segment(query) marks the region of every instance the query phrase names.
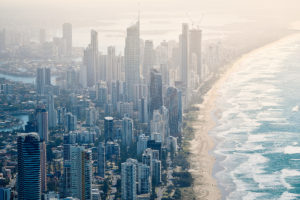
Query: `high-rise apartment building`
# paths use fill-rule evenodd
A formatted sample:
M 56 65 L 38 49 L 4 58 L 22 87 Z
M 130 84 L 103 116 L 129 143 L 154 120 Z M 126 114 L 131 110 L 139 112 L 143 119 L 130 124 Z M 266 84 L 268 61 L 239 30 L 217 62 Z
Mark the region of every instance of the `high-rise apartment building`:
M 72 55 L 72 24 L 68 23 L 64 23 L 63 26 L 63 38 L 65 42 L 66 47 L 65 48 L 65 54 L 67 57 L 71 57 Z
M 201 80 L 202 76 L 203 76 L 202 67 L 202 59 L 201 55 L 202 47 L 202 30 L 198 29 L 194 29 L 190 30 L 190 38 L 189 45 L 190 61 L 191 61 L 194 54 L 196 57 L 196 64 L 197 68 L 195 72 L 197 72 L 197 74 L 200 80 Z
M 101 178 L 105 178 L 105 161 L 106 163 L 105 154 L 105 144 L 103 143 L 99 143 L 98 148 L 98 176 L 103 177 Z
M 137 164 L 138 164 L 137 160 L 133 159 L 127 159 L 127 161 L 121 164 L 121 190 L 122 200 L 136 200 L 137 189 L 137 185 L 136 181 L 137 179 Z
M 37 133 L 29 133 L 27 134 L 22 134 L 18 135 L 17 143 L 18 155 L 18 175 L 17 182 L 18 200 L 41 200 L 41 166 L 40 141 L 39 137 Z
M 133 124 L 133 120 L 131 118 L 125 117 L 124 117 L 122 121 L 122 144 L 125 146 L 129 147 L 132 144 L 134 137 L 133 133 L 134 135 L 133 129 L 134 131 Z
M 154 63 L 154 57 L 153 42 L 150 40 L 146 40 L 145 43 L 144 52 L 143 69 L 143 78 L 149 83 L 150 76 L 150 72 L 153 67 Z
M 41 141 L 49 142 L 48 141 L 48 114 L 47 110 L 42 108 L 38 108 L 37 110 L 36 108 L 36 115 L 37 123 L 38 133 Z
M 140 82 L 140 34 L 139 25 L 140 27 L 139 20 L 136 24 L 128 28 L 127 29 L 127 34 L 125 44 L 125 79 L 127 86 L 127 94 L 129 101 L 131 101 L 136 102 L 139 94 L 138 93 L 138 89 Z
M 153 115 L 153 111 L 158 109 L 163 105 L 162 88 L 162 81 L 161 72 L 160 74 L 157 70 L 153 69 L 151 72 L 150 87 L 150 120 L 151 120 Z
M 108 139 L 113 139 L 114 137 L 114 121 L 113 117 L 105 117 L 104 120 L 104 131 L 105 141 L 110 140 Z
M 71 177 L 71 185 L 70 196 L 77 198 L 81 200 L 92 200 L 92 193 L 91 195 L 92 187 L 92 155 L 91 151 L 87 150 L 84 149 L 84 147 L 78 146 L 71 146 L 70 151 L 70 158 L 71 174 L 70 179 Z
M 188 88 L 188 74 L 189 66 L 189 29 L 188 24 L 184 23 L 185 24 L 182 24 L 181 44 L 181 80 L 185 88 Z

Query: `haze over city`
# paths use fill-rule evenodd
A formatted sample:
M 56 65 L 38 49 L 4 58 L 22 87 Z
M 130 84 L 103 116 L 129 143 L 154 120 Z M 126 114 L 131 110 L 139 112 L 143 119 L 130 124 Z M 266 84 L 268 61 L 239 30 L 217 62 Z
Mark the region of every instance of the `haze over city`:
M 300 136 L 300 86 L 300 2 L 296 0 L 93 0 L 0 0 L 0 200 L 99 200 L 103 199 L 144 200 L 207 199 L 211 200 L 270 199 L 300 199 Z

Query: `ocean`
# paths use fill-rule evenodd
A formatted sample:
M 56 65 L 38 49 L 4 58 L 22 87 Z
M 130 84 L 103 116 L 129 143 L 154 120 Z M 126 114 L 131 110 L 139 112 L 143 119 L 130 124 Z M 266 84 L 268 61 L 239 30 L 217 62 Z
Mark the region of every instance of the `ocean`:
M 295 35 L 276 42 L 252 53 L 240 62 L 237 70 L 233 72 L 218 90 L 218 96 L 213 114 L 217 124 L 209 133 L 215 141 L 215 147 L 212 153 L 216 159 L 213 174 L 222 193 L 222 198 L 230 200 L 251 199 L 300 199 L 300 81 L 300 35 Z

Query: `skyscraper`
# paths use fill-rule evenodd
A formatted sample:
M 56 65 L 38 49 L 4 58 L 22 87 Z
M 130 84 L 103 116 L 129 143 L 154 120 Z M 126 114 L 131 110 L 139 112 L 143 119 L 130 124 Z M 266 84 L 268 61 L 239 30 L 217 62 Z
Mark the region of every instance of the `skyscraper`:
M 133 125 L 133 120 L 127 117 L 124 117 L 122 121 L 122 145 L 129 147 L 132 143 L 134 138 Z
M 127 86 L 127 93 L 129 101 L 133 101 L 133 102 L 137 101 L 138 93 L 138 86 L 140 82 L 140 39 L 139 20 L 136 24 L 128 28 L 127 29 L 127 34 L 125 44 L 125 79 Z
M 64 135 L 63 152 L 63 172 L 62 193 L 62 197 L 66 197 L 70 195 L 71 193 L 71 165 L 70 161 L 71 157 L 70 155 L 71 147 L 76 142 L 76 138 L 72 136 L 75 136 L 71 134 L 66 134 Z
M 97 81 L 97 72 L 99 56 L 98 47 L 98 34 L 95 30 L 91 30 L 91 42 L 84 52 L 84 56 L 83 61 L 86 68 L 86 72 L 87 78 L 86 77 L 88 87 L 91 87 L 95 85 Z
M 160 185 L 161 181 L 161 161 L 157 159 L 153 159 L 152 162 L 152 176 L 153 184 L 156 186 Z
M 149 114 L 148 111 L 148 106 L 147 99 L 145 98 L 141 98 L 140 100 L 139 98 L 138 111 L 138 117 L 140 122 L 143 123 L 147 123 L 148 121 Z
M 145 134 L 141 134 L 138 138 L 137 145 L 137 154 L 138 156 L 143 154 L 144 151 L 147 147 L 147 143 L 149 139 L 149 137 L 144 135 Z
M 41 176 L 40 155 L 41 157 L 40 150 L 40 143 L 39 136 L 35 133 L 29 133 L 27 134 L 20 134 L 17 141 L 18 155 L 18 177 L 17 181 L 18 199 L 21 200 L 41 200 Z
M 151 72 L 150 89 L 150 119 L 152 119 L 153 111 L 158 109 L 163 105 L 162 92 L 162 80 L 161 73 L 160 73 L 156 70 L 154 68 Z
M 49 95 L 48 98 L 48 122 L 49 128 L 55 128 L 57 125 L 57 112 L 54 107 L 54 100 L 53 95 Z
M 117 80 L 116 60 L 115 51 L 115 47 L 111 46 L 110 45 L 107 49 L 106 66 L 106 82 L 110 85 L 113 80 Z
M 36 111 L 37 125 L 38 129 L 38 133 L 41 141 L 49 142 L 48 141 L 48 113 L 46 109 L 38 108 Z
M 74 115 L 71 113 L 66 113 L 64 123 L 65 121 L 65 131 L 68 132 L 73 131 L 77 129 L 77 119 L 76 115 Z
M 104 108 L 107 103 L 108 99 L 108 90 L 106 82 L 102 81 L 99 83 L 97 83 L 97 89 L 96 93 L 97 97 L 97 103 L 98 103 L 100 107 Z
M 180 132 L 180 113 L 181 113 L 179 109 L 180 109 L 179 98 L 178 90 L 177 89 L 173 87 L 169 87 L 167 90 L 165 98 L 165 105 L 169 112 L 169 121 L 170 135 L 174 136 L 178 136 Z
M 189 59 L 189 29 L 188 24 L 184 23 L 182 25 L 181 43 L 181 80 L 184 85 L 185 88 L 188 88 L 188 77 Z
M 148 83 L 149 81 L 150 75 L 150 71 L 153 67 L 154 61 L 154 57 L 153 42 L 149 40 L 146 40 L 145 43 L 144 53 L 143 68 L 143 75 L 144 79 L 146 79 Z
M 200 80 L 201 80 L 202 76 L 202 65 L 201 67 L 202 61 L 201 55 L 202 43 L 202 30 L 198 29 L 194 29 L 190 30 L 190 40 L 189 44 L 190 48 L 190 60 L 193 58 L 191 58 L 193 54 L 196 55 L 197 69 L 196 71 L 198 75 Z
M 113 134 L 114 128 L 114 121 L 112 117 L 105 117 L 104 120 L 104 131 L 105 141 L 110 140 L 108 139 L 113 139 L 114 137 L 114 132 Z
M 140 194 L 149 194 L 151 191 L 151 174 L 150 167 L 145 164 L 139 163 L 138 162 L 137 170 L 138 180 L 138 184 L 137 193 Z
M 136 180 L 137 172 L 137 160 L 133 159 L 127 159 L 127 161 L 121 164 L 121 190 L 122 200 L 136 200 L 137 188 Z
M 66 51 L 65 53 L 67 57 L 71 57 L 72 55 L 72 24 L 68 23 L 64 23 L 63 26 L 63 39 L 65 40 L 66 48 L 65 47 Z
M 41 141 L 40 144 L 40 158 L 41 174 L 41 191 L 42 193 L 46 193 L 47 189 L 47 158 L 46 145 L 45 141 Z
M 84 147 L 78 146 L 71 146 L 70 151 L 70 156 L 71 174 L 70 179 L 71 177 L 71 187 L 70 196 L 83 200 L 92 200 L 91 198 L 92 184 L 92 172 L 91 151 L 87 150 L 84 149 Z
M 50 86 L 51 84 L 51 72 L 50 68 L 37 68 L 36 77 L 36 86 L 37 92 L 40 96 L 41 95 L 45 94 L 45 86 Z
M 101 178 L 105 178 L 105 161 L 106 163 L 105 156 L 105 144 L 103 143 L 99 143 L 98 148 L 98 176 L 103 177 Z

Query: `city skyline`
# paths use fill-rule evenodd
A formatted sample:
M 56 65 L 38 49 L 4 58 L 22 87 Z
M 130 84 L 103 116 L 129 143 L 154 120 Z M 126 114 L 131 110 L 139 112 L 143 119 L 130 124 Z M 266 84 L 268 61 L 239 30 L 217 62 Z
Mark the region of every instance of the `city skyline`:
M 25 3 L 18 0 L 2 0 L 0 9 L 0 200 L 102 200 L 186 200 L 207 199 L 211 200 L 230 199 L 296 199 L 300 196 L 299 189 L 300 166 L 298 161 L 300 138 L 299 111 L 300 59 L 299 8 L 300 4 L 297 0 L 278 1 L 264 0 L 210 0 L 197 1 L 193 0 L 104 0 L 44 1 L 30 0 Z

